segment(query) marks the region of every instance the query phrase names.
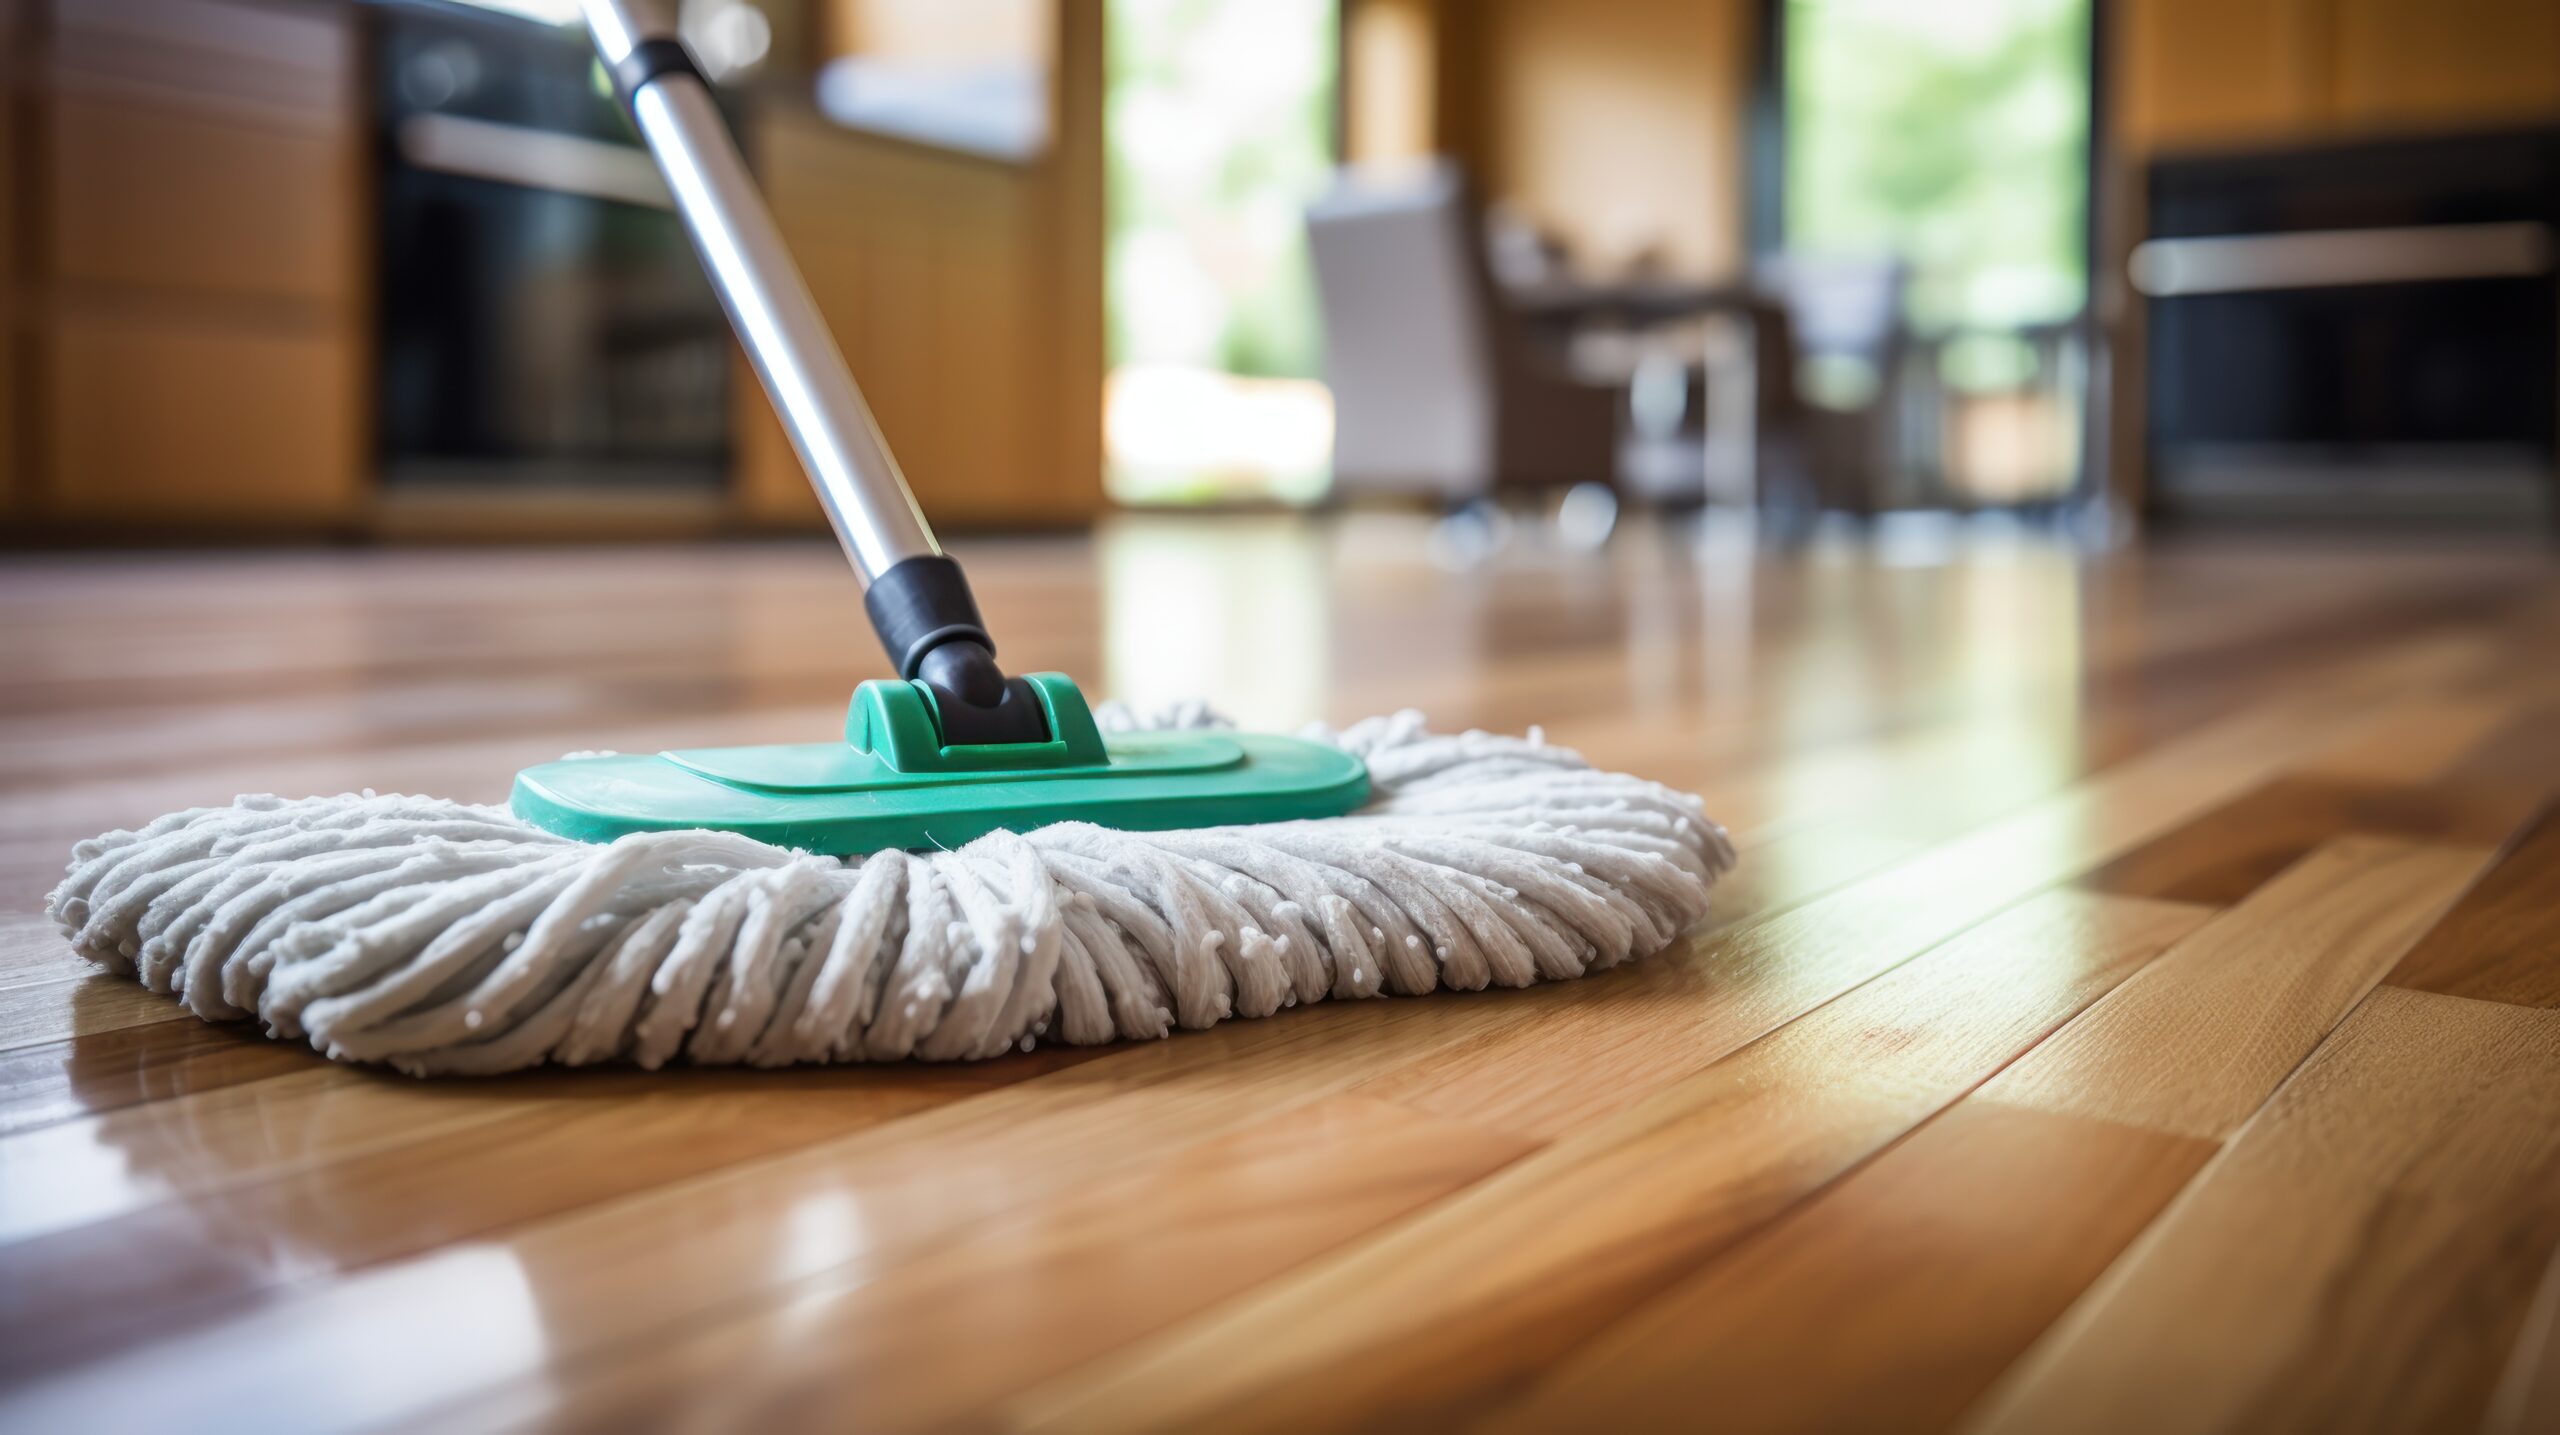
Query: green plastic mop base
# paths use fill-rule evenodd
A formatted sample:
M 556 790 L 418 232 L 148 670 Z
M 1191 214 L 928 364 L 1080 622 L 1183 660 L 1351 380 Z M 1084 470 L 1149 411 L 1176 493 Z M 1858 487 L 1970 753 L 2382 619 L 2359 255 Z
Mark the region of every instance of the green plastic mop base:
M 599 843 L 637 832 L 707 828 L 731 831 L 780 846 L 845 856 L 892 848 L 952 848 L 997 829 L 1024 830 L 1060 821 L 1085 821 L 1125 830 L 1159 830 L 1337 816 L 1360 805 L 1369 793 L 1366 769 L 1356 757 L 1324 744 L 1270 735 L 1200 731 L 1161 731 L 1101 736 L 1075 683 L 1059 673 L 1030 675 L 1053 736 L 1048 742 L 943 746 L 931 687 L 915 682 L 865 681 L 853 697 L 843 742 L 705 749 L 567 759 L 524 769 L 516 778 L 511 805 L 516 815 L 548 831 Z

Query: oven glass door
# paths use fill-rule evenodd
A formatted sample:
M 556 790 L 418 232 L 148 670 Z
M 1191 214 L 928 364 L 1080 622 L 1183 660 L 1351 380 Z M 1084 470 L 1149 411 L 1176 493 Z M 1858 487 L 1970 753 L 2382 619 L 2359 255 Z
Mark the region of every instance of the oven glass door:
M 393 9 L 376 32 L 381 124 L 379 429 L 385 482 L 393 486 L 718 488 L 729 471 L 733 347 L 724 317 L 647 158 L 595 82 L 590 59 L 571 34 L 430 10 Z

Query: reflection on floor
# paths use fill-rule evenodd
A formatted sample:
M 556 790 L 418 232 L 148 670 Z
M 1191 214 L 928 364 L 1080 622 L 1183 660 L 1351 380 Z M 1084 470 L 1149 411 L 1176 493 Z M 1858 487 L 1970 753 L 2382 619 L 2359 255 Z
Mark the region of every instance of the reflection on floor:
M 2560 1308 L 2560 833 L 2560 568 L 2544 548 L 2191 544 L 2093 559 L 2010 537 L 1778 555 L 1638 525 L 1596 559 L 1522 543 L 1466 573 L 1432 566 L 1419 520 L 1124 520 L 1088 541 L 961 544 L 1007 658 L 1143 704 L 1203 695 L 1259 726 L 1423 707 L 1441 724 L 1545 729 L 1600 761 L 1700 790 L 1745 851 L 1706 931 L 1642 968 L 1533 992 L 1320 1006 L 1132 1050 L 1042 1052 L 970 1068 L 569 1074 L 431 1086 L 343 1071 L 80 969 L 34 914 L 71 841 L 234 792 L 400 788 L 495 800 L 517 767 L 576 748 L 796 740 L 834 731 L 852 683 L 884 671 L 841 563 L 818 545 L 26 559 L 0 580 L 0 1387 L 9 1424 L 119 1429 L 250 1408 L 283 1425 L 1067 1425 L 1680 1424 L 1707 1408 L 1739 1428 L 2184 1428 L 2383 1419 L 2402 1428 L 2554 1428 L 2560 1372 L 2530 1313 Z

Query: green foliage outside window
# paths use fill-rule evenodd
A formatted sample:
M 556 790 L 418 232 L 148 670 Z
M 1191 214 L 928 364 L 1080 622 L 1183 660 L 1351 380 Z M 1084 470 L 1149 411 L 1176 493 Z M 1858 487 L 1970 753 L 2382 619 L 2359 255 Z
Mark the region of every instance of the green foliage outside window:
M 1829 254 L 1899 254 L 1911 264 L 1910 319 L 1922 331 L 2009 327 L 2068 318 L 2084 304 L 2089 92 L 2089 0 L 1786 0 L 1785 241 L 1790 249 Z
M 1318 377 L 1322 367 L 1315 299 L 1303 235 L 1303 207 L 1326 183 L 1332 166 L 1337 7 L 1332 0 L 1109 0 L 1107 140 L 1110 272 L 1109 336 L 1112 361 L 1195 365 L 1251 377 Z

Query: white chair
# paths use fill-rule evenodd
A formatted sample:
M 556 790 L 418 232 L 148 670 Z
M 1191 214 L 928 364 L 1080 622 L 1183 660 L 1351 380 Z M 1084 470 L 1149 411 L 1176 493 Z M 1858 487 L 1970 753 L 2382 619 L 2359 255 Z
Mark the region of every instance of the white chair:
M 1334 479 L 1344 497 L 1387 495 L 1427 498 L 1453 508 L 1511 489 L 1543 489 L 1612 481 L 1622 398 L 1619 388 L 1577 381 L 1501 304 L 1484 253 L 1481 213 L 1456 167 L 1444 163 L 1386 178 L 1347 172 L 1306 213 L 1326 335 L 1326 369 L 1335 407 Z

